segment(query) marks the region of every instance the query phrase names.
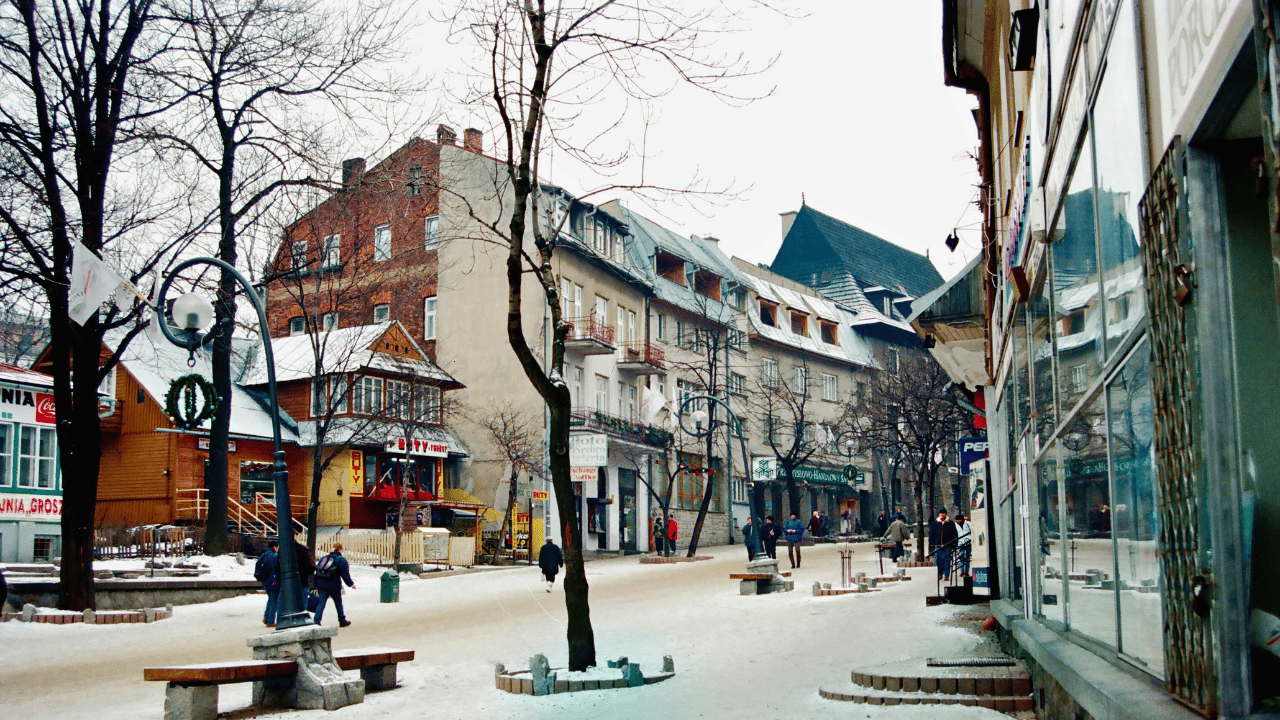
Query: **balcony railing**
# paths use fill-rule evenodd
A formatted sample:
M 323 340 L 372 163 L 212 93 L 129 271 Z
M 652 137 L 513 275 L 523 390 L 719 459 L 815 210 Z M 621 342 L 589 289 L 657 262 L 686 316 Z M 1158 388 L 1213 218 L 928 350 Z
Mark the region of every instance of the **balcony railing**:
M 569 331 L 566 337 L 566 347 L 579 350 L 586 354 L 606 354 L 614 352 L 614 329 L 594 316 L 586 316 L 564 320 L 569 326 Z
M 641 370 L 652 369 L 661 370 L 665 369 L 665 355 L 662 349 L 651 343 L 640 341 L 622 343 L 622 354 L 618 361 L 618 367 L 622 369 L 636 369 Z
M 571 410 L 570 427 L 575 430 L 592 430 L 601 431 L 629 441 L 663 448 L 670 441 L 671 433 L 663 429 L 647 425 L 639 421 L 625 418 L 592 408 L 578 407 Z

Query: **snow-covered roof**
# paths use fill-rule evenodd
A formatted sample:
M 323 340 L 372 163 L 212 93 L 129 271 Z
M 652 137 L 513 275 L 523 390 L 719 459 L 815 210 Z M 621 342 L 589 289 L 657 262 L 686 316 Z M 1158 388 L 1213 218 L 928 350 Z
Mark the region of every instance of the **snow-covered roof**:
M 194 353 L 194 365 L 187 364 L 191 354 L 162 338 L 157 341 L 148 334 L 140 334 L 131 341 L 120 359 L 120 363 L 156 401 L 162 404 L 173 381 L 188 374 L 199 374 L 212 381 L 211 355 L 208 349 Z M 234 381 L 231 390 L 231 409 L 230 432 L 234 435 L 272 439 L 272 426 L 268 400 L 265 393 L 248 390 Z M 246 359 L 257 355 L 256 340 L 234 339 L 233 344 L 231 375 L 234 379 L 242 373 Z M 284 411 L 277 408 L 282 427 L 282 441 L 296 443 L 296 422 Z M 114 350 L 118 345 L 119 335 L 109 333 L 103 342 Z M 211 423 L 207 420 L 200 427 L 208 431 Z
M 52 377 L 46 374 L 7 363 L 0 363 L 0 382 L 6 382 L 24 385 L 49 388 L 53 387 Z
M 839 361 L 853 363 L 867 367 L 879 367 L 870 344 L 852 328 L 856 317 L 853 312 L 815 294 L 807 294 L 760 277 L 768 271 L 753 272 L 744 268 L 745 262 L 739 262 L 742 282 L 759 296 L 779 304 L 781 308 L 800 311 L 816 318 L 833 322 L 838 326 L 836 338 L 837 344 L 823 343 L 816 320 L 810 324 L 808 337 L 791 333 L 790 320 L 780 315 L 776 327 L 763 323 L 759 312 L 747 312 L 752 334 L 768 341 Z
M 404 436 L 404 428 L 392 421 L 355 417 L 339 417 L 331 421 L 325 440 L 328 445 L 350 444 L 355 445 L 381 445 Z M 448 428 L 418 425 L 413 428 L 414 438 L 447 444 L 450 455 L 469 456 L 469 451 L 463 442 Z M 312 448 L 316 442 L 316 421 L 311 420 L 298 423 L 298 445 Z
M 312 378 L 316 375 L 316 349 L 320 352 L 320 367 L 325 374 L 357 372 L 368 369 L 413 376 L 439 381 L 443 384 L 458 384 L 451 376 L 429 360 L 407 332 L 402 333 L 420 359 L 394 355 L 373 350 L 374 345 L 394 326 L 399 326 L 399 321 L 386 322 L 317 333 L 275 338 L 272 342 L 276 371 L 277 383 Z M 259 349 L 246 364 L 245 373 L 239 380 L 241 384 L 249 386 L 265 385 L 268 381 L 265 363 Z

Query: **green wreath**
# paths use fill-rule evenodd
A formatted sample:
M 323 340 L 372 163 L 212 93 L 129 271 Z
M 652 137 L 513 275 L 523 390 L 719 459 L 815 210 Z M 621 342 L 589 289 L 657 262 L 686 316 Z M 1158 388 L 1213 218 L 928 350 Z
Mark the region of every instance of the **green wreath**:
M 206 420 L 212 418 L 218 406 L 220 399 L 212 382 L 198 374 L 189 374 L 176 379 L 171 385 L 166 397 L 165 411 L 177 427 L 188 430 L 196 429 Z

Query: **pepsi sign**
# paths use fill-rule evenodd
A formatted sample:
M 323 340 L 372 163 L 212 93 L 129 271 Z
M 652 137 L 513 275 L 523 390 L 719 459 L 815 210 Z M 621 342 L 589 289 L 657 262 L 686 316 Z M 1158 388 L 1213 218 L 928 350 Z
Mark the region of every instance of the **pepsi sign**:
M 985 437 L 975 437 L 961 438 L 959 442 L 960 450 L 960 472 L 965 475 L 969 474 L 972 463 L 988 457 L 989 439 Z

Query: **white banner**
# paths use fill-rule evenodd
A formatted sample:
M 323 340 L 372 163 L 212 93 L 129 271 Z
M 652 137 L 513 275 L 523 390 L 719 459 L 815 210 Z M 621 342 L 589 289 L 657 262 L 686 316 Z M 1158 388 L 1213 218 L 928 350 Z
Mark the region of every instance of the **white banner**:
M 590 467 L 595 468 L 608 465 L 608 436 L 600 434 L 575 434 L 570 436 L 570 467 Z
M 666 405 L 667 401 L 663 395 L 655 389 L 651 387 L 645 387 L 643 394 L 640 415 L 643 422 L 648 425 L 652 425 L 658 414 Z
M 68 311 L 71 319 L 82 325 L 94 315 L 102 304 L 110 298 L 124 281 L 121 277 L 91 251 L 78 242 L 73 245 L 73 252 Z
M 43 521 L 55 522 L 60 520 L 62 498 L 58 496 L 14 494 L 0 494 L 0 520 Z

